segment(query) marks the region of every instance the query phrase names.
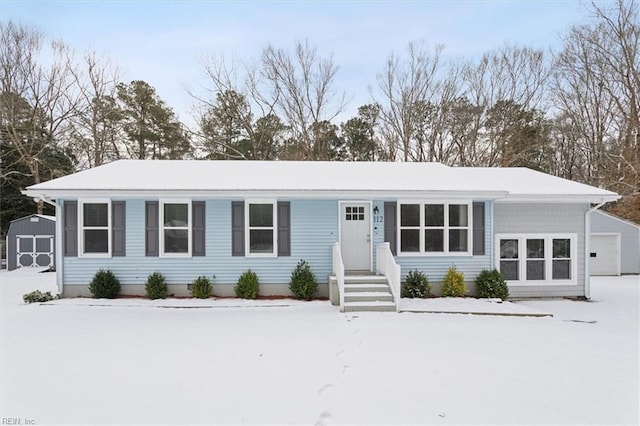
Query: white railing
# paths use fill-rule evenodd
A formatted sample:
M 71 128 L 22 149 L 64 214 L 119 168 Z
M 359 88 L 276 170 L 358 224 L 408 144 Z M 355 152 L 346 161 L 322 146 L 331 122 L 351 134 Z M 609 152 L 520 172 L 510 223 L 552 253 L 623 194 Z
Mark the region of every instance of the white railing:
M 339 295 L 339 304 L 341 312 L 344 312 L 344 275 L 345 277 L 344 268 L 344 264 L 342 258 L 340 246 L 339 242 L 336 242 L 333 246 L 332 258 L 333 268 L 333 273 L 336 277 Z
M 390 242 L 386 242 L 376 245 L 376 273 L 382 275 L 386 276 L 396 305 L 396 311 L 399 311 L 401 290 L 401 267 L 396 263 L 390 248 Z

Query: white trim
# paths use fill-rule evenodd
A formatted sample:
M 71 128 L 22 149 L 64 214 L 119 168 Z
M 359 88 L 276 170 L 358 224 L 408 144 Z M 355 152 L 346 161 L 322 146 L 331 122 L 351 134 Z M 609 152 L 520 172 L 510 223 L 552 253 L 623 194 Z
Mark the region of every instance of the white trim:
M 63 220 L 57 220 L 55 223 L 55 247 L 54 256 L 55 260 L 56 282 L 58 290 L 58 294 L 62 296 L 63 290 L 63 267 L 64 263 L 63 261 L 64 257 L 63 246 Z M 55 211 L 56 217 L 62 218 L 63 212 L 62 202 L 58 199 L 55 204 Z
M 577 267 L 578 260 L 577 243 L 578 241 L 576 233 L 499 233 L 494 235 L 494 261 L 496 269 L 500 270 L 500 240 L 510 239 L 518 241 L 518 280 L 507 280 L 507 284 L 514 287 L 521 286 L 573 286 L 578 285 Z M 543 239 L 545 242 L 545 254 L 544 258 L 545 266 L 545 280 L 526 280 L 526 268 L 527 262 L 526 251 L 526 241 L 529 239 Z M 552 279 L 553 263 L 553 239 L 570 239 L 571 279 Z
M 369 271 L 373 271 L 373 202 L 370 200 L 338 200 L 338 241 L 342 252 L 342 209 L 344 204 L 364 204 L 368 205 L 369 235 Z
M 467 199 L 463 200 L 458 200 L 422 199 L 418 200 L 412 199 L 398 199 L 396 205 L 396 225 L 397 257 L 468 257 L 473 256 L 473 201 Z M 405 227 L 419 230 L 419 245 L 420 251 L 412 252 L 402 252 L 402 246 L 401 233 L 402 229 L 401 222 L 401 205 L 419 204 L 420 224 L 418 227 Z M 444 205 L 444 226 L 440 227 L 425 227 L 425 217 L 424 206 L 429 204 L 435 204 Z M 430 252 L 424 251 L 425 241 L 424 231 L 427 229 L 443 229 L 443 251 L 435 252 Z M 449 222 L 449 205 L 467 205 L 467 227 L 450 227 Z M 449 251 L 449 231 L 453 229 L 467 229 L 467 251 Z
M 78 210 L 77 214 L 78 224 L 78 257 L 83 258 L 112 258 L 112 211 L 111 200 L 104 198 L 86 198 L 84 199 L 78 199 Z M 107 204 L 107 240 L 108 244 L 106 253 L 85 253 L 84 248 L 84 233 L 85 229 L 92 229 L 103 230 L 105 227 L 91 227 L 85 228 L 84 223 L 84 204 Z
M 277 199 L 245 199 L 244 204 L 244 212 L 245 218 L 244 222 L 245 232 L 245 257 L 278 257 L 277 233 L 278 229 L 277 204 Z M 271 253 L 252 253 L 250 245 L 250 233 L 251 229 L 260 230 L 268 230 L 272 228 L 273 250 Z M 255 205 L 258 204 L 272 204 L 273 220 L 272 227 L 250 227 L 250 205 Z
M 179 199 L 165 198 L 167 199 L 159 199 L 159 221 L 158 225 L 159 231 L 159 257 L 192 257 L 192 200 L 183 198 Z M 165 253 L 165 237 L 164 214 L 164 204 L 187 204 L 187 218 L 188 220 L 187 225 L 188 238 L 187 242 L 188 244 L 186 253 Z M 168 227 L 165 229 L 184 229 L 184 227 Z

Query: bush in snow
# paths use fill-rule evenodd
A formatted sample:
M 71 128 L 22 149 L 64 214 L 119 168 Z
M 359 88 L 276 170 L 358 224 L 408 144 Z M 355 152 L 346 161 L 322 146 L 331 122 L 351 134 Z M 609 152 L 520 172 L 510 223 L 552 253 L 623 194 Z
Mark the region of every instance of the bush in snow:
M 305 260 L 300 260 L 294 269 L 291 274 L 291 279 L 289 284 L 289 288 L 295 298 L 305 300 L 310 300 L 316 291 L 318 286 L 316 278 L 309 265 Z
M 447 297 L 460 297 L 464 295 L 466 291 L 466 285 L 464 281 L 464 274 L 456 270 L 455 266 L 451 266 L 448 270 L 445 276 L 442 286 L 441 290 L 442 296 Z
M 110 270 L 100 269 L 94 276 L 88 287 L 94 298 L 115 298 L 119 293 L 121 288 L 119 281 L 116 277 Z
M 163 299 L 167 297 L 168 287 L 165 278 L 162 274 L 158 272 L 154 272 L 148 276 L 145 286 L 146 296 L 151 299 Z
M 249 269 L 242 274 L 239 278 L 234 290 L 237 297 L 248 299 L 256 299 L 258 295 L 259 287 L 259 281 L 257 275 Z
M 43 293 L 40 290 L 36 290 L 29 293 L 23 295 L 23 301 L 26 303 L 38 303 L 47 302 L 58 298 L 58 296 L 54 296 L 48 291 Z
M 475 281 L 476 286 L 479 297 L 484 298 L 499 298 L 503 300 L 508 299 L 508 287 L 506 282 L 501 274 L 498 270 L 494 269 L 490 271 L 485 269 L 478 276 Z
M 401 297 L 408 298 L 428 298 L 431 294 L 431 288 L 427 276 L 423 272 L 416 270 L 409 272 L 406 280 L 403 284 Z
M 212 286 L 209 279 L 203 276 L 200 276 L 192 282 L 191 291 L 192 296 L 197 298 L 204 299 L 209 298 L 211 294 L 212 290 Z

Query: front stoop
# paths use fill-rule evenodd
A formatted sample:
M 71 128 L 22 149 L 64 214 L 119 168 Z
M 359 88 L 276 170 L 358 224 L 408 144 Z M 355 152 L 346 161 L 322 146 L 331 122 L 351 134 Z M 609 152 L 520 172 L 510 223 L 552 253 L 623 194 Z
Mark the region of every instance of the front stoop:
M 344 312 L 381 311 L 396 311 L 396 305 L 387 280 L 385 276 L 373 275 L 345 275 Z M 335 276 L 330 278 L 335 281 Z

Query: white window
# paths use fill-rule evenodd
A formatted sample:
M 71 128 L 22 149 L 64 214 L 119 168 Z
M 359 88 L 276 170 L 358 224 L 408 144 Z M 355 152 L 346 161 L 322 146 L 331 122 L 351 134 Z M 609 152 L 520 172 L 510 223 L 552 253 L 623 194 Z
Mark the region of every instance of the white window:
M 277 252 L 276 239 L 277 221 L 276 202 L 272 201 L 247 201 L 245 205 L 246 242 L 248 249 L 248 255 L 253 256 L 275 256 Z
M 109 201 L 105 200 L 87 200 L 80 202 L 79 217 L 80 230 L 79 235 L 79 251 L 81 256 L 109 257 L 111 253 L 111 206 Z
M 471 213 L 470 203 L 415 202 L 399 203 L 399 230 L 400 254 L 459 254 L 463 255 L 470 254 L 471 240 L 472 235 L 470 231 Z
M 518 285 L 533 285 L 537 284 L 550 285 L 576 285 L 577 259 L 576 234 L 497 234 L 496 239 L 496 265 L 509 284 Z
M 161 248 L 161 254 L 167 256 L 191 256 L 191 206 L 190 202 L 178 201 L 162 201 L 160 211 L 160 218 L 161 230 L 160 234 Z

